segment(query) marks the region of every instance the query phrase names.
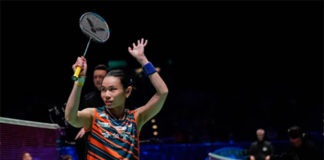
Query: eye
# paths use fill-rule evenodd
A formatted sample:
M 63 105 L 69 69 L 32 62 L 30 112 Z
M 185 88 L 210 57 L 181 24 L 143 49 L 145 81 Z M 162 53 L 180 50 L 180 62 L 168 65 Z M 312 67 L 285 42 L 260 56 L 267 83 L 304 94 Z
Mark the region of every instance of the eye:
M 105 87 L 101 87 L 100 90 L 102 91 L 106 91 L 106 88 Z
M 113 91 L 118 89 L 117 88 L 111 87 L 110 86 L 109 91 Z

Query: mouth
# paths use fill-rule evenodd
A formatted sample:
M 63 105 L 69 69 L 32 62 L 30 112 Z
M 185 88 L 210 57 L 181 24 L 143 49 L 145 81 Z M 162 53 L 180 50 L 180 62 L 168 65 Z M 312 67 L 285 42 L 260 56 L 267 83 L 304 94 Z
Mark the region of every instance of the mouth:
M 112 102 L 113 101 L 107 101 L 104 103 L 108 106 L 111 106 Z

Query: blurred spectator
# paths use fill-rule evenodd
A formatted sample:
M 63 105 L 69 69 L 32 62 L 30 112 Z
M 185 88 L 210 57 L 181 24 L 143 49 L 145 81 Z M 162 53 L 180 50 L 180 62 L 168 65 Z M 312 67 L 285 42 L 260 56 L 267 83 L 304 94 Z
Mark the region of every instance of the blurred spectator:
M 22 160 L 32 160 L 32 157 L 30 153 L 28 152 L 23 152 L 22 156 Z
M 265 130 L 263 129 L 258 129 L 256 132 L 257 140 L 251 144 L 249 151 L 249 155 L 250 160 L 270 160 L 271 156 L 273 153 L 273 148 L 272 144 L 268 141 L 266 141 L 264 137 L 265 133 Z
M 290 145 L 290 147 L 287 152 L 283 155 L 282 160 L 320 160 L 320 153 L 319 151 L 311 140 L 306 137 L 306 134 L 302 128 L 298 126 L 293 126 L 288 129 L 288 134 Z
M 62 158 L 62 160 L 72 160 L 72 156 L 70 155 L 63 155 Z

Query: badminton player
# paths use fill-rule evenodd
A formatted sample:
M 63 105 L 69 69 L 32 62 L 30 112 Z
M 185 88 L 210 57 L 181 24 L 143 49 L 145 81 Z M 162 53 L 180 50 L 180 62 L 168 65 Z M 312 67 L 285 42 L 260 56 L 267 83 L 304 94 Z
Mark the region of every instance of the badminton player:
M 75 127 L 84 127 L 89 134 L 87 148 L 87 160 L 96 159 L 127 159 L 131 160 L 135 159 L 139 159 L 139 134 L 144 124 L 159 112 L 164 104 L 168 94 L 168 88 L 152 64 L 147 58 L 144 53 L 144 49 L 147 44 L 147 40 L 142 39 L 137 41 L 137 44 L 133 43 L 133 46 L 128 48 L 129 53 L 141 64 L 146 75 L 150 80 L 156 91 L 156 92 L 148 102 L 134 110 L 128 110 L 125 105 L 126 99 L 131 95 L 132 89 L 130 78 L 121 70 L 112 70 L 108 72 L 102 83 L 101 92 L 101 97 L 105 104 L 104 106 L 97 108 L 87 108 L 79 112 L 78 109 L 82 87 L 84 85 L 87 68 L 87 63 L 85 57 L 79 57 L 73 67 L 74 71 L 77 66 L 82 68 L 79 79 L 75 83 L 68 99 L 65 111 L 65 117 L 68 122 Z

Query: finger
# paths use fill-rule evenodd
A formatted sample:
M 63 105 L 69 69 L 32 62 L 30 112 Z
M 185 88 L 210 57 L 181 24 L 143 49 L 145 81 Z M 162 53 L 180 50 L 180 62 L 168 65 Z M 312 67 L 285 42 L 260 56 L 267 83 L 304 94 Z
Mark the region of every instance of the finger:
M 83 62 L 81 58 L 82 57 L 78 57 L 76 65 L 81 67 Z
M 87 63 L 83 63 L 83 69 L 87 69 Z
M 144 38 L 141 39 L 141 43 L 143 46 L 144 42 Z
M 137 43 L 139 46 L 141 44 L 140 40 L 138 40 Z
M 80 59 L 80 64 L 81 62 L 82 66 L 84 66 L 86 62 L 86 59 L 82 56 Z
M 133 44 L 133 48 L 137 47 L 136 46 L 134 42 Z
M 84 56 L 81 57 L 81 58 L 84 63 L 86 60 Z
M 82 134 L 80 136 L 81 139 L 85 134 L 85 132 L 82 132 Z
M 79 137 L 79 132 L 75 138 L 76 141 Z
M 148 40 L 145 40 L 145 41 L 144 45 L 143 43 L 144 47 L 147 45 Z
M 131 47 L 128 47 L 129 54 L 130 53 L 132 53 L 132 51 Z

